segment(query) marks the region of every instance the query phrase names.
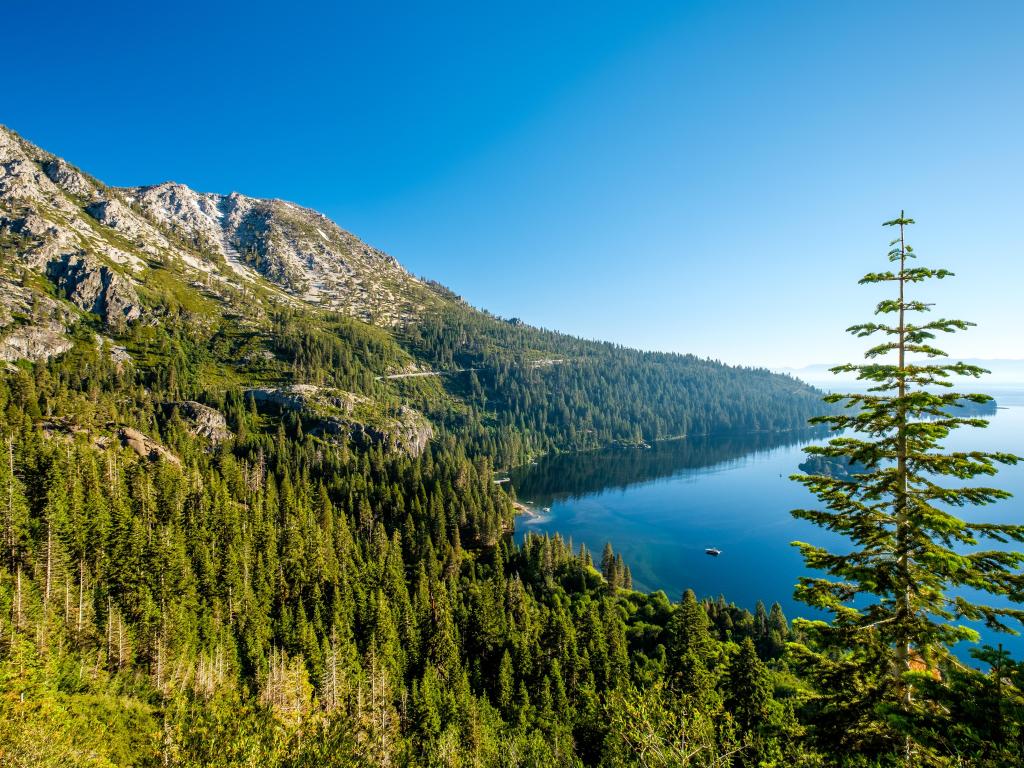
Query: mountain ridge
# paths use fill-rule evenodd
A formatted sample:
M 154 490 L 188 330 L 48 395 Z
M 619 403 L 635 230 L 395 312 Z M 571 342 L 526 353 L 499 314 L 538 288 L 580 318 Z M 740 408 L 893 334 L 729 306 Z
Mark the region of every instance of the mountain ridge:
M 817 391 L 792 378 L 675 353 L 646 352 L 540 329 L 475 309 L 442 285 L 412 276 L 391 256 L 367 244 L 319 212 L 282 200 L 199 192 L 176 182 L 113 188 L 3 127 L 0 138 L 0 357 L 10 364 L 23 359 L 44 362 L 85 342 L 118 352 L 117 365 L 137 365 L 138 375 L 179 401 L 192 400 L 216 407 L 226 394 L 294 386 L 326 387 L 364 403 L 353 429 L 361 435 L 413 435 L 386 443 L 423 449 L 427 434 L 437 440 L 454 431 L 472 447 L 507 465 L 550 450 L 588 449 L 618 441 L 632 443 L 686 434 L 794 429 L 821 408 Z M 308 410 L 296 416 L 321 435 L 324 415 Z M 411 373 L 442 373 L 446 376 L 396 376 Z
M 31 267 L 60 255 L 84 251 L 122 268 L 129 278 L 144 266 L 146 259 L 178 260 L 195 276 L 207 275 L 237 289 L 260 278 L 292 298 L 382 325 L 405 323 L 436 300 L 434 291 L 403 269 L 396 259 L 364 243 L 319 212 L 283 200 L 254 198 L 234 192 L 225 195 L 199 192 L 175 182 L 133 187 L 111 187 L 19 136 L 9 128 L 0 127 L 0 197 L 7 228 L 43 241 Z M 24 226 L 27 213 L 35 226 Z

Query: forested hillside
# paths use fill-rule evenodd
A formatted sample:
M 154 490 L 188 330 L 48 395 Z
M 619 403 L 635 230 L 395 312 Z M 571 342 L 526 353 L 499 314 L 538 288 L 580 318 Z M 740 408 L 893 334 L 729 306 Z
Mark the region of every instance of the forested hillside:
M 209 400 L 214 407 L 227 396 L 266 387 L 313 386 L 331 389 L 318 399 L 363 398 L 347 426 L 378 434 L 415 421 L 424 433 L 457 435 L 467 451 L 503 465 L 519 464 L 540 453 L 711 432 L 777 430 L 801 427 L 820 404 L 814 390 L 790 378 L 682 355 L 642 352 L 544 331 L 477 311 L 442 286 L 410 276 L 394 259 L 365 244 L 318 213 L 283 201 L 198 193 L 178 184 L 122 189 L 110 187 L 0 127 L 0 285 L 0 359 L 46 361 L 88 334 L 136 370 L 139 382 L 177 399 Z M 293 417 L 314 420 L 327 414 L 305 401 Z
M 222 401 L 226 430 L 212 440 L 198 430 L 193 411 L 174 404 L 183 382 L 164 367 L 146 375 L 113 360 L 86 337 L 60 359 L 7 373 L 0 388 L 4 533 L 0 650 L 0 751 L 9 765 L 458 764 L 483 765 L 628 764 L 646 726 L 671 735 L 662 701 L 647 724 L 623 715 L 670 695 L 665 685 L 681 668 L 684 645 L 701 643 L 691 662 L 708 667 L 697 736 L 708 749 L 734 749 L 756 738 L 758 754 L 794 754 L 799 686 L 780 661 L 790 631 L 778 608 L 753 615 L 722 603 L 676 608 L 664 595 L 630 592 L 621 558 L 607 557 L 598 571 L 590 553 L 559 540 L 531 538 L 522 549 L 511 543 L 512 508 L 486 457 L 470 457 L 453 436 L 440 437 L 416 458 L 375 445 L 337 444 L 303 432 L 302 421 L 259 412 L 253 400 L 230 395 Z M 770 724 L 721 718 L 714 713 L 752 697 L 748 705 L 770 715 Z M 780 696 L 757 697 L 778 683 Z
M 223 424 L 181 396 L 166 365 L 145 373 L 111 358 L 86 335 L 60 358 L 5 373 L 0 385 L 4 546 L 0 574 L 0 757 L 11 766 L 630 765 L 836 765 L 836 744 L 858 764 L 885 764 L 899 743 L 871 715 L 873 683 L 841 664 L 825 670 L 776 606 L 751 613 L 727 603 L 634 592 L 627 565 L 609 546 L 601 557 L 556 538 L 529 537 L 521 548 L 509 536 L 513 511 L 485 456 L 470 456 L 455 435 L 441 434 L 417 455 L 313 434 L 290 411 L 263 410 L 234 390 L 215 402 L 226 415 Z M 947 703 L 958 711 L 957 748 L 999 740 L 989 761 L 952 764 L 998 766 L 1018 739 L 1021 669 L 995 656 L 999 678 L 951 665 L 942 672 L 956 687 Z M 846 693 L 824 696 L 820 686 L 831 674 Z
M 588 449 L 616 442 L 637 443 L 687 435 L 789 430 L 805 427 L 807 415 L 821 408 L 819 395 L 802 383 L 764 370 L 729 366 L 688 355 L 643 352 L 607 343 L 586 341 L 455 307 L 446 311 L 430 314 L 403 334 L 413 352 L 433 366 L 461 372 L 451 378 L 453 388 L 513 443 L 525 441 L 527 455 L 504 444 L 488 446 L 490 455 L 512 455 L 511 463 L 521 463 L 531 451 L 569 448 Z

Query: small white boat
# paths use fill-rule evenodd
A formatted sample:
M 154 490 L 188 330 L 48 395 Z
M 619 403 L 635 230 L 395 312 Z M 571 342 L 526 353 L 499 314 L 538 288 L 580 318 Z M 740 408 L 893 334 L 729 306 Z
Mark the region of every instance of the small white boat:
M 710 547 L 705 549 L 705 553 L 710 556 L 714 556 L 716 557 L 721 554 L 721 550 L 714 547 Z
M 543 510 L 544 513 L 550 513 L 551 509 L 550 507 L 544 507 Z

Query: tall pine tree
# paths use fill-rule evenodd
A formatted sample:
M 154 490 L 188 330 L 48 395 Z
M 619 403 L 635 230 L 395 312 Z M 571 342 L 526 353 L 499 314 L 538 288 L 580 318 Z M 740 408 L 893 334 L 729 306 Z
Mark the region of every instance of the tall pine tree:
M 982 427 L 988 423 L 980 418 L 954 415 L 964 402 L 989 402 L 988 395 L 953 393 L 949 376 L 978 376 L 986 372 L 977 366 L 943 361 L 944 353 L 931 344 L 937 334 L 966 330 L 972 323 L 948 319 L 915 322 L 913 315 L 929 311 L 932 305 L 908 294 L 911 287 L 924 281 L 952 276 L 949 271 L 910 264 L 917 256 L 905 240 L 905 228 L 914 221 L 902 215 L 884 225 L 898 228 L 899 236 L 890 243 L 891 270 L 866 275 L 860 283 L 892 286 L 892 296 L 879 302 L 875 312 L 893 321 L 858 324 L 847 330 L 859 338 L 881 333 L 885 339 L 865 353 L 868 363 L 833 367 L 835 373 L 851 372 L 868 385 L 865 393 L 828 395 L 826 402 L 845 405 L 840 412 L 811 420 L 841 433 L 825 445 L 805 448 L 809 454 L 846 460 L 867 468 L 848 477 L 794 475 L 825 504 L 826 510 L 795 509 L 793 515 L 844 536 L 853 547 L 839 554 L 804 542 L 796 542 L 808 567 L 824 571 L 828 577 L 801 577 L 795 595 L 804 602 L 833 613 L 833 623 L 804 624 L 825 646 L 845 651 L 849 661 L 867 663 L 880 646 L 889 660 L 878 681 L 890 704 L 891 722 L 898 723 L 918 705 L 910 672 L 937 665 L 956 641 L 978 639 L 978 632 L 961 622 L 981 620 L 994 629 L 1007 629 L 1006 617 L 1024 619 L 1024 611 L 974 602 L 963 594 L 965 587 L 1018 601 L 1024 597 L 1024 577 L 1018 571 L 1024 555 L 1004 549 L 979 548 L 979 540 L 1024 541 L 1024 526 L 969 522 L 953 513 L 959 507 L 988 504 L 1010 496 L 1004 490 L 963 484 L 976 476 L 995 474 L 998 464 L 1015 463 L 1019 458 L 1011 454 L 974 451 L 947 452 L 941 444 L 952 430 L 963 426 Z M 903 749 L 915 750 L 913 743 L 900 740 Z M 960 482 L 938 485 L 943 476 Z

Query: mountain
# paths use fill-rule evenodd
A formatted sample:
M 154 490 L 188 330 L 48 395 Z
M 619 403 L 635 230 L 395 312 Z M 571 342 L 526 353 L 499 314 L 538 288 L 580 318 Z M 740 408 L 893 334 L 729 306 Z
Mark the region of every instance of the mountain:
M 296 298 L 320 306 L 342 311 L 367 321 L 391 325 L 411 320 L 428 305 L 434 293 L 408 274 L 393 258 L 367 245 L 321 214 L 285 201 L 256 199 L 235 193 L 224 195 L 198 193 L 185 186 L 169 182 L 157 186 L 120 189 L 113 192 L 163 231 L 173 232 L 193 252 L 214 256 L 214 262 L 227 264 L 242 280 L 255 281 L 261 276 Z M 211 264 L 193 260 L 189 263 L 207 271 Z M 105 224 L 105 215 L 97 218 Z
M 202 194 L 174 182 L 135 188 L 112 188 L 0 127 L 0 197 L 9 247 L 15 246 L 24 265 L 60 278 L 70 263 L 81 264 L 77 271 L 91 273 L 107 267 L 110 279 L 70 295 L 82 309 L 98 309 L 109 323 L 116 312 L 133 321 L 137 317 L 134 287 L 152 264 L 174 265 L 181 275 L 204 281 L 206 291 L 216 294 L 259 286 L 312 305 L 333 309 L 386 326 L 408 321 L 437 299 L 436 292 L 407 273 L 393 258 L 365 244 L 317 212 L 284 201 L 255 199 L 235 193 L 228 195 Z M 125 300 L 106 310 L 107 291 Z
M 319 433 L 338 428 L 339 418 L 360 435 L 388 435 L 387 443 L 422 449 L 427 433 L 456 431 L 467 444 L 503 463 L 516 463 L 543 452 L 698 433 L 794 429 L 820 408 L 817 392 L 799 382 L 761 369 L 730 367 L 691 356 L 642 352 L 545 331 L 477 311 L 442 286 L 410 275 L 394 258 L 366 244 L 319 213 L 286 201 L 199 192 L 174 182 L 138 187 L 111 187 L 10 131 L 0 128 L 0 359 L 44 361 L 67 352 L 86 335 L 148 381 L 173 382 L 171 396 L 216 406 L 232 389 L 270 409 L 301 400 L 300 417 Z M 316 397 L 269 398 L 260 392 L 299 386 L 323 389 Z M 343 416 L 322 404 L 329 401 L 355 404 Z

